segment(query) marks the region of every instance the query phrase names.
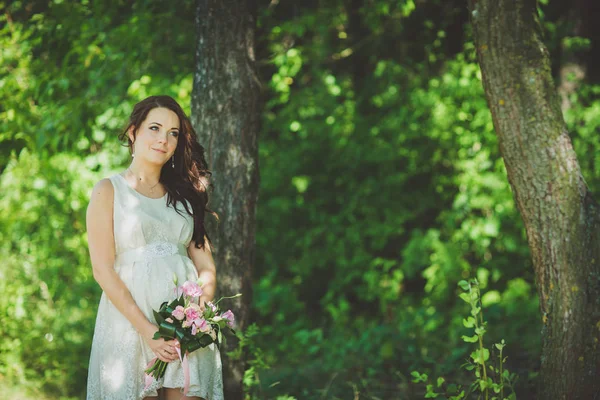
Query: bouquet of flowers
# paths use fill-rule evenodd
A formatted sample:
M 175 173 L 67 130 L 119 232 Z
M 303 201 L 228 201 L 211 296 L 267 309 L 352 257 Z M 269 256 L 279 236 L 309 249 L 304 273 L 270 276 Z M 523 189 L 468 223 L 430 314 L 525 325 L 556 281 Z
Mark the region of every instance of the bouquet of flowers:
M 175 344 L 184 372 L 184 394 L 186 394 L 189 386 L 189 368 L 186 355 L 194 351 L 214 343 L 219 347 L 223 340 L 222 329 L 228 329 L 235 335 L 234 324 L 234 315 L 231 310 L 221 313 L 218 304 L 222 299 L 240 297 L 241 294 L 219 299 L 216 303 L 206 302 L 204 311 L 199 304 L 199 299 L 203 292 L 200 282 L 187 281 L 181 286 L 177 287 L 177 277 L 173 276 L 176 289 L 176 300 L 162 303 L 158 311 L 153 310 L 156 321 L 159 327 L 153 338 L 157 340 L 161 338 L 168 340 L 175 339 Z M 159 379 L 163 377 L 168 363 L 155 357 L 147 366 L 145 373 L 146 388 L 150 386 L 154 378 Z

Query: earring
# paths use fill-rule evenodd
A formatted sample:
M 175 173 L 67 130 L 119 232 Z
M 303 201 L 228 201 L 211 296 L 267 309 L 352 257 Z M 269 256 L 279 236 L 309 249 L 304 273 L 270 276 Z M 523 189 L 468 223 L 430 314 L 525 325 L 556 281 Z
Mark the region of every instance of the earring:
M 175 168 L 174 159 L 174 154 L 172 157 L 172 168 Z

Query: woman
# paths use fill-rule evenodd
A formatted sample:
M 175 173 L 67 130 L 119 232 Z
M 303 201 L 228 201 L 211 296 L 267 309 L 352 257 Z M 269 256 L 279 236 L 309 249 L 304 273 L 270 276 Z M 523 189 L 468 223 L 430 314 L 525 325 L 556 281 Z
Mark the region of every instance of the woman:
M 158 329 L 153 314 L 163 302 L 173 300 L 175 292 L 174 275 L 180 284 L 187 280 L 202 280 L 203 295 L 200 299 L 201 308 L 215 296 L 216 274 L 209 238 L 204 227 L 204 212 L 216 214 L 207 208 L 207 185 L 209 176 L 202 146 L 197 143 L 197 138 L 189 120 L 177 102 L 169 96 L 150 96 L 134 106 L 127 128 L 119 137 L 127 140 L 133 159 L 127 170 L 99 181 L 93 189 L 87 212 L 87 230 L 90 255 L 94 277 L 103 290 L 99 305 L 91 351 L 86 399 L 187 399 L 223 400 L 223 390 L 220 352 L 214 343 L 189 354 L 190 381 L 187 397 L 181 397 L 184 381 L 184 374 L 173 341 L 153 340 L 153 335 Z M 169 363 L 164 377 L 145 387 L 144 370 L 154 357 Z

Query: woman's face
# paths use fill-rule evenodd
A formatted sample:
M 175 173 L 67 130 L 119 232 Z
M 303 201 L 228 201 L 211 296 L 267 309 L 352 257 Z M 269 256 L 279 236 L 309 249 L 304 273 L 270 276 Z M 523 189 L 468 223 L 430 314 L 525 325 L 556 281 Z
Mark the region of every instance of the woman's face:
M 163 165 L 169 160 L 176 150 L 180 129 L 178 115 L 170 109 L 159 107 L 150 110 L 146 118 L 141 124 L 134 139 L 133 133 L 134 127 L 130 127 L 129 136 L 133 143 L 134 152 L 136 159 L 143 159 L 149 162 Z

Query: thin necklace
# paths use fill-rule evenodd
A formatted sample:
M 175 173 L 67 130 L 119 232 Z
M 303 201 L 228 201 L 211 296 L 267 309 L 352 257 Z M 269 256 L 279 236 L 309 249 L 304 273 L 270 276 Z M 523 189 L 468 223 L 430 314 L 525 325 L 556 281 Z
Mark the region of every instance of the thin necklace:
M 154 185 L 150 188 L 150 191 L 153 195 L 154 193 L 154 187 L 156 187 L 160 182 L 160 178 L 159 181 Z M 134 173 L 130 170 L 130 167 L 128 167 L 127 170 L 128 171 L 135 177 L 136 177 L 136 180 L 140 180 L 138 181 L 142 182 L 141 178 L 137 178 Z M 145 186 L 145 183 L 144 184 Z

